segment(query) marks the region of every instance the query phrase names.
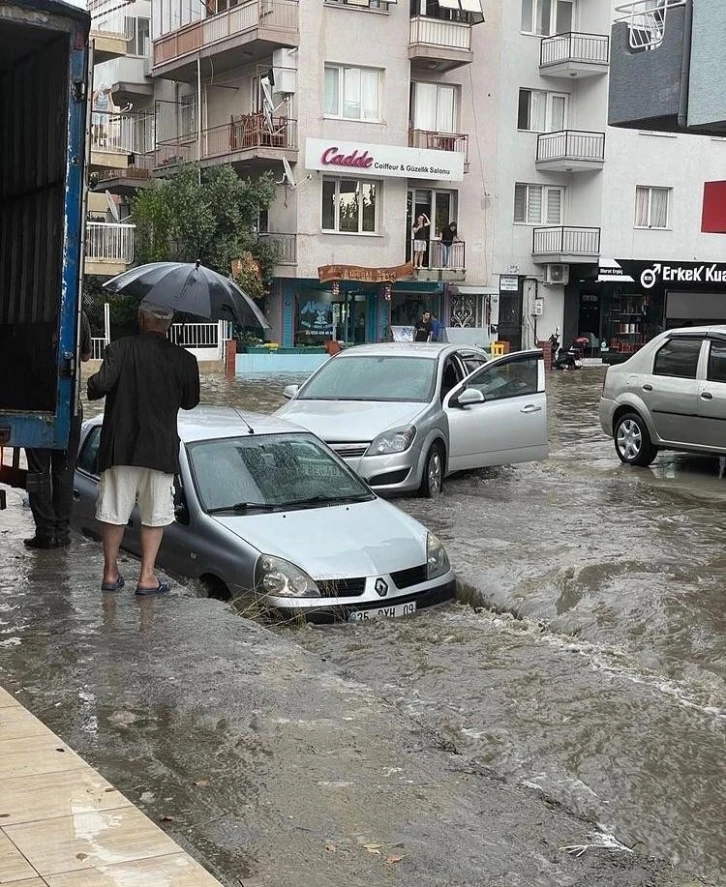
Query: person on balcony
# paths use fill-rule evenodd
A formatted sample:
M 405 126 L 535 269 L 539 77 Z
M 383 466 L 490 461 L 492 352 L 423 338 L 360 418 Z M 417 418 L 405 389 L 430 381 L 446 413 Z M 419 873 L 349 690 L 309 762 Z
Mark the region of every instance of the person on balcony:
M 449 264 L 450 255 L 453 243 L 460 242 L 458 236 L 458 231 L 456 223 L 452 221 L 445 226 L 440 235 L 440 239 L 442 252 L 442 267 L 447 268 Z
M 412 229 L 413 243 L 413 261 L 414 269 L 421 269 L 423 266 L 425 254 L 430 236 L 430 221 L 426 214 L 421 214 L 418 217 Z

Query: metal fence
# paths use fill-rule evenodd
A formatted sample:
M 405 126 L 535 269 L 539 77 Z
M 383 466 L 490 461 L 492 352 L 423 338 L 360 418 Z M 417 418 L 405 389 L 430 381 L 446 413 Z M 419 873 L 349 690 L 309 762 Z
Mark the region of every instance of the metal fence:
M 411 254 L 414 267 L 418 267 L 428 270 L 444 270 L 463 271 L 466 267 L 465 242 L 457 241 L 448 246 L 439 240 L 418 241 L 412 238 L 411 245 Z M 425 245 L 423 250 L 417 253 L 416 248 L 417 242 Z
M 409 133 L 409 146 L 414 148 L 438 150 L 454 152 L 463 154 L 466 160 L 468 156 L 468 134 L 450 133 L 415 129 L 411 129 Z
M 135 224 L 93 222 L 89 220 L 86 224 L 86 258 L 91 260 L 121 262 L 129 264 L 134 260 L 134 242 Z
M 269 233 L 265 232 L 260 234 L 260 238 L 269 241 L 277 246 L 278 254 L 275 264 L 284 265 L 294 265 L 297 261 L 297 239 L 295 234 Z
M 108 342 L 104 337 L 92 337 L 91 341 L 92 345 L 92 360 L 102 360 L 104 356 L 104 352 Z
M 616 21 L 629 23 L 629 41 L 631 49 L 636 50 L 656 49 L 664 40 L 669 9 L 686 6 L 686 0 L 636 0 L 616 7 L 617 16 Z
M 536 161 L 541 162 L 564 159 L 571 160 L 599 162 L 604 161 L 605 133 L 601 132 L 593 132 L 569 130 L 543 134 L 538 135 Z
M 534 228 L 533 233 L 533 255 L 580 255 L 584 256 L 599 255 L 600 249 L 600 228 L 577 227 L 571 226 L 557 226 L 553 227 Z
M 410 22 L 410 45 L 422 44 L 442 48 L 465 51 L 471 51 L 471 40 L 472 26 L 466 23 L 446 21 L 427 16 L 414 16 Z

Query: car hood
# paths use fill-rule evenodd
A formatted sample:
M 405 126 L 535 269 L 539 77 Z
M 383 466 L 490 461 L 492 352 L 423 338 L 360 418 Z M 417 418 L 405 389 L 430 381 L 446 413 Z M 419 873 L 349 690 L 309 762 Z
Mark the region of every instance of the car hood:
M 415 520 L 383 500 L 376 499 L 369 502 L 267 514 L 214 516 L 222 525 L 263 553 L 281 557 L 301 567 L 314 579 L 356 578 L 379 575 L 423 565 L 426 561 L 426 529 Z
M 346 442 L 370 442 L 379 434 L 389 429 L 411 424 L 415 418 L 426 408 L 426 404 L 410 402 L 345 401 L 295 400 L 284 406 L 275 414 L 309 430 L 325 441 Z

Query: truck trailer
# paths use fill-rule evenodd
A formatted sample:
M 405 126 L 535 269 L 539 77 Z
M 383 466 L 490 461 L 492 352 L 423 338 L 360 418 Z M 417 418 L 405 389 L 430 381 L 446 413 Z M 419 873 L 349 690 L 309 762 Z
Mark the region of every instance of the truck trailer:
M 0 481 L 23 486 L 18 456 L 21 447 L 66 448 L 68 440 L 78 374 L 84 218 L 90 16 L 82 9 L 55 0 L 0 0 Z

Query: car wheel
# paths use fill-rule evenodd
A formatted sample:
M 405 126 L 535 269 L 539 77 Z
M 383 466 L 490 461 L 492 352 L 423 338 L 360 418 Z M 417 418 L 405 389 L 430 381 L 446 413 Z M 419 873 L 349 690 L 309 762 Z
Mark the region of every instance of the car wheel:
M 205 593 L 208 598 L 223 601 L 231 601 L 231 595 L 227 586 L 222 580 L 215 576 L 207 575 L 200 578 L 200 583 Z
M 614 431 L 614 438 L 616 451 L 621 461 L 626 464 L 645 467 L 651 464 L 657 455 L 657 448 L 653 446 L 646 426 L 641 416 L 636 413 L 632 412 L 623 414 L 616 421 Z
M 441 443 L 437 441 L 431 447 L 427 455 L 425 463 L 424 470 L 419 491 L 419 495 L 428 498 L 434 498 L 442 492 L 444 479 L 445 463 L 445 456 L 444 449 Z

